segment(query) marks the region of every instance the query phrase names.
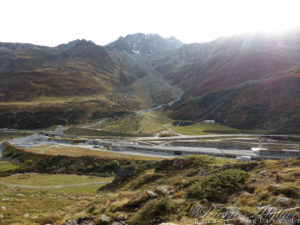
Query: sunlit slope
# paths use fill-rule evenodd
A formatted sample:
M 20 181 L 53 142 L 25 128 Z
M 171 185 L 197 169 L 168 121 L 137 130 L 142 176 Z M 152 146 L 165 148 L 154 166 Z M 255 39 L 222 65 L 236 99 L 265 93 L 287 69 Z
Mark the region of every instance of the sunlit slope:
M 248 34 L 222 38 L 209 43 L 186 45 L 181 49 L 154 59 L 154 67 L 174 84 L 180 85 L 185 92 L 184 99 L 170 110 L 170 116 L 174 119 L 196 120 L 213 119 L 220 123 L 242 129 L 268 129 L 277 132 L 299 133 L 300 85 L 299 68 L 300 56 L 299 52 L 300 44 L 295 37 L 300 38 L 299 30 L 292 35 L 288 34 L 282 35 Z
M 1 65 L 0 68 L 0 100 L 5 102 L 10 101 L 30 101 L 37 97 L 44 96 L 48 97 L 55 96 L 83 96 L 95 94 L 101 94 L 111 90 L 123 84 L 126 84 L 138 78 L 147 75 L 138 65 L 134 64 L 129 67 L 129 63 L 124 61 L 121 56 L 110 54 L 100 46 L 98 46 L 91 42 L 83 40 L 77 40 L 67 44 L 58 46 L 53 48 L 22 44 L 1 43 L 0 58 Z

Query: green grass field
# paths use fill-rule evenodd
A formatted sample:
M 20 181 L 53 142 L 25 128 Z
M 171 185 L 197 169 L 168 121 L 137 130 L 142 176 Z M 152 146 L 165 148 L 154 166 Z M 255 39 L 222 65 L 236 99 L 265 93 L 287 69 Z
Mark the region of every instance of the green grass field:
M 187 126 L 172 126 L 171 128 L 174 132 L 186 135 L 198 135 L 211 133 L 208 131 L 214 131 L 219 130 L 217 131 L 235 132 L 235 133 L 238 132 L 238 129 L 233 128 L 217 124 L 210 124 L 202 123 L 199 123 L 191 125 Z M 215 132 L 210 132 L 213 133 Z
M 146 134 L 155 134 L 163 130 L 166 130 L 166 126 L 167 127 L 171 126 L 172 120 L 166 117 L 166 116 L 159 112 L 145 112 L 143 113 L 137 114 L 133 114 L 126 116 L 118 118 L 105 121 L 103 124 L 92 127 L 91 128 L 97 129 L 101 129 L 105 131 L 112 131 L 125 133 Z
M 23 174 L 5 177 L 0 178 L 0 182 L 4 183 L 20 185 L 38 186 L 49 187 L 54 186 L 69 185 L 86 184 L 99 182 L 108 181 L 112 180 L 112 178 L 108 178 L 89 176 L 79 175 L 69 174 L 71 175 L 59 174 L 40 174 L 26 173 L 28 174 Z
M 91 184 L 80 186 L 65 186 L 58 188 L 53 188 L 45 189 L 40 187 L 63 185 L 75 185 L 84 183 L 103 182 L 110 182 L 111 178 L 103 178 L 86 176 L 70 175 L 59 175 L 37 174 L 24 174 L 22 175 L 18 175 L 0 178 L 0 189 L 2 202 L 0 212 L 0 224 L 36 225 L 53 224 L 62 224 L 62 222 L 58 222 L 64 218 L 73 218 L 81 215 L 81 213 L 86 211 L 91 203 L 97 201 L 96 192 L 104 184 Z M 7 184 L 31 185 L 38 188 L 31 188 L 19 186 L 9 186 Z
M 91 127 L 91 128 L 109 132 L 112 131 L 125 133 L 144 134 L 156 134 L 162 131 L 169 131 L 170 129 L 176 133 L 186 135 L 194 135 L 217 134 L 231 134 L 248 133 L 255 134 L 260 133 L 264 133 L 267 131 L 253 130 L 242 130 L 218 124 L 197 123 L 192 125 L 184 126 L 176 126 L 172 125 L 173 120 L 168 118 L 164 113 L 160 112 L 146 112 L 138 114 L 133 114 L 118 118 L 116 118 L 104 121 L 102 124 Z M 101 131 L 95 131 L 94 134 L 101 134 Z M 92 130 L 86 133 L 92 133 Z
M 4 171 L 14 170 L 20 167 L 19 165 L 8 161 L 0 161 L 0 172 L 6 172 Z
M 218 124 L 217 124 L 197 123 L 192 125 L 186 126 L 172 126 L 171 129 L 176 133 L 182 134 L 185 135 L 198 135 L 217 134 L 237 134 L 241 133 L 258 134 L 267 132 L 268 131 L 258 130 L 242 130 Z

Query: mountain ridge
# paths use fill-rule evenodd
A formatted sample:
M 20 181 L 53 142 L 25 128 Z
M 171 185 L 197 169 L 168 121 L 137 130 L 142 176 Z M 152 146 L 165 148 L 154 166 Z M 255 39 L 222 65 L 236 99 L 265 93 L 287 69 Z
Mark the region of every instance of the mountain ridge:
M 66 96 L 103 94 L 114 91 L 121 99 L 126 96 L 133 99 L 137 81 L 140 87 L 155 99 L 162 99 L 179 87 L 183 90 L 184 94 L 181 100 L 167 110 L 168 115 L 173 119 L 194 120 L 214 119 L 220 123 L 234 127 L 245 129 L 265 129 L 278 131 L 299 132 L 298 120 L 300 105 L 299 83 L 300 43 L 300 29 L 285 35 L 281 34 L 271 35 L 260 33 L 246 34 L 220 38 L 208 43 L 202 43 L 184 44 L 175 38 L 163 38 L 159 35 L 138 33 L 121 37 L 115 41 L 105 46 L 99 46 L 90 41 L 78 39 L 55 47 L 36 46 L 29 44 L 0 43 L 0 85 L 4 91 L 0 95 L 0 101 L 24 100 L 32 93 L 32 97 L 47 96 Z M 25 97 L 23 90 L 29 95 Z M 119 95 L 118 89 L 123 90 Z M 119 104 L 124 100 L 118 100 Z
M 172 50 L 177 49 L 183 46 L 183 43 L 174 37 L 166 38 L 162 38 L 160 35 L 156 34 L 149 34 L 137 33 L 135 34 L 127 35 L 124 37 L 120 37 L 115 41 L 106 45 L 105 48 L 108 50 L 113 50 L 124 51 L 130 54 L 146 54 L 149 56 Z

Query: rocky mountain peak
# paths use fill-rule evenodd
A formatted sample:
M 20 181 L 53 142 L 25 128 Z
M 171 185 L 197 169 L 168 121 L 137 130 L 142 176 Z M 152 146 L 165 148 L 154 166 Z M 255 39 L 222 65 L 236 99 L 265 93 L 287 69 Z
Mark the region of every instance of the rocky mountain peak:
M 61 49 L 65 49 L 80 48 L 94 47 L 97 45 L 91 41 L 90 41 L 83 39 L 77 39 L 75 40 L 74 40 L 66 44 L 62 44 L 57 46 L 57 48 Z
M 183 43 L 181 42 L 177 39 L 173 37 L 168 38 L 164 38 L 157 34 L 149 34 L 137 33 L 135 34 L 131 34 L 124 37 L 120 37 L 118 40 L 107 45 L 107 46 L 104 47 L 109 50 L 115 50 L 124 51 L 130 54 L 153 55 L 158 54 L 164 52 L 171 51 L 179 48 L 183 46 Z
M 100 46 L 95 44 L 94 42 L 83 39 L 78 39 L 65 44 L 63 44 L 56 47 L 56 48 L 60 50 L 63 57 L 68 58 L 77 58 L 92 59 L 98 61 L 105 62 L 105 61 L 110 64 L 111 62 L 109 55 L 104 48 Z

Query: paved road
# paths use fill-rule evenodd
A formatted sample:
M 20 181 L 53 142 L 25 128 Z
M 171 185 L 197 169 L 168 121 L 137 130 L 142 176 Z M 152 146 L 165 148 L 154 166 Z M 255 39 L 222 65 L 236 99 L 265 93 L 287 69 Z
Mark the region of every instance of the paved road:
M 70 143 L 58 140 L 48 140 L 48 137 L 41 135 L 33 135 L 28 137 L 22 138 L 18 138 L 10 140 L 8 142 L 19 147 L 25 148 L 30 147 L 42 145 L 57 144 L 63 145 L 67 144 L 71 146 L 78 147 L 87 148 L 97 150 L 93 147 L 98 146 L 111 146 L 110 150 L 126 154 L 151 156 L 164 158 L 168 157 L 172 157 L 180 155 L 191 155 L 202 154 L 214 156 L 234 157 L 244 155 L 250 156 L 254 158 L 260 157 L 254 152 L 249 150 L 242 149 L 238 150 L 232 149 L 221 149 L 205 147 L 182 147 L 176 146 L 152 145 L 144 145 L 149 141 L 162 141 L 189 140 L 193 140 L 211 138 L 234 137 L 258 137 L 262 136 L 285 137 L 300 137 L 300 136 L 278 135 L 272 135 L 242 134 L 238 135 L 234 134 L 225 134 L 223 135 L 197 135 L 189 136 L 185 135 L 170 137 L 149 137 L 129 138 L 126 140 L 116 138 L 109 140 L 100 140 L 98 144 L 96 143 L 74 144 L 70 145 Z
M 241 150 L 219 149 L 215 148 L 195 147 L 187 147 L 165 146 L 144 146 L 132 144 L 130 145 L 117 144 L 119 145 L 113 145 L 112 150 L 123 152 L 128 152 L 128 153 L 136 151 L 137 152 L 144 153 L 150 153 L 159 155 L 161 154 L 165 154 L 169 155 L 174 156 L 175 152 L 181 152 L 178 154 L 187 155 L 198 155 L 202 154 L 207 155 L 217 156 L 234 157 L 244 155 L 250 156 L 254 158 L 258 158 L 258 155 L 254 152 L 250 150 Z
M 298 135 L 276 135 L 258 134 L 218 134 L 214 135 L 183 135 L 167 137 L 157 137 L 159 136 L 153 137 L 144 137 L 132 138 L 131 140 L 139 141 L 140 140 L 146 141 L 150 141 L 171 140 L 180 140 L 199 139 L 215 138 L 230 137 L 291 137 L 300 138 L 300 136 Z

